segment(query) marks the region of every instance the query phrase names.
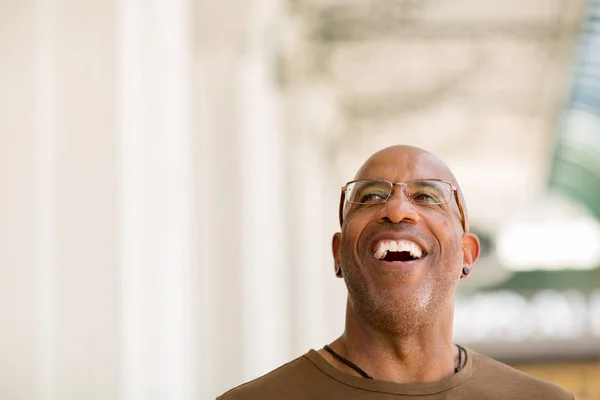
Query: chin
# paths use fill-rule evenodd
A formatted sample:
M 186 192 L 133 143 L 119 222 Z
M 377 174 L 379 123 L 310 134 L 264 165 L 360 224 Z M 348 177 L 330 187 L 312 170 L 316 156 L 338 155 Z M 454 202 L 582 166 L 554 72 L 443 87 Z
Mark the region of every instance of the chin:
M 350 305 L 355 313 L 366 323 L 374 329 L 385 333 L 403 336 L 408 335 L 416 331 L 425 324 L 434 319 L 435 308 L 432 301 L 431 293 L 423 288 L 415 290 L 398 290 L 398 288 L 391 289 L 378 289 L 377 293 L 361 291 L 363 293 L 350 293 Z

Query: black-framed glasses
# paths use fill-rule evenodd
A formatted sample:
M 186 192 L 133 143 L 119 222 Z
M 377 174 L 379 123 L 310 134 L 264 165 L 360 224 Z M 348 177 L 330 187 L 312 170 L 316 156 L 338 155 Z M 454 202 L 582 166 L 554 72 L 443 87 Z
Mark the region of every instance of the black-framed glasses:
M 459 210 L 463 229 L 466 233 L 466 222 L 464 212 L 458 194 L 457 188 L 449 182 L 439 179 L 420 179 L 403 182 L 394 183 L 383 179 L 363 179 L 351 181 L 342 187 L 339 212 L 340 224 L 342 226 L 344 209 L 345 211 L 346 204 L 363 204 L 367 205 L 382 204 L 388 201 L 392 194 L 394 185 L 402 186 L 407 197 L 413 204 L 424 205 L 435 205 L 448 204 L 454 196 Z

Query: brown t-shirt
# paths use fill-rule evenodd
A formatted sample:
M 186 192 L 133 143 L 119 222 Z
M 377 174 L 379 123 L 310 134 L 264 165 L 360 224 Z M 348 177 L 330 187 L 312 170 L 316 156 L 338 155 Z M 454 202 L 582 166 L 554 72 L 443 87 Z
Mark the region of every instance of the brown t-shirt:
M 305 400 L 309 399 L 346 400 L 390 400 L 395 399 L 436 400 L 573 400 L 574 396 L 565 390 L 554 384 L 528 375 L 499 362 L 466 348 L 467 359 L 463 369 L 452 376 L 436 382 L 429 383 L 401 384 L 367 379 L 347 374 L 334 367 L 319 354 L 313 350 L 298 358 L 263 376 L 233 389 L 220 396 L 216 400 Z

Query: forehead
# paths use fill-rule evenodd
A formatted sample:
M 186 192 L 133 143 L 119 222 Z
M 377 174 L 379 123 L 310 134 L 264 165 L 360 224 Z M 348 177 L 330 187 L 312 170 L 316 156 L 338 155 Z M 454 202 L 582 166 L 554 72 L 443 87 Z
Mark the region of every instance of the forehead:
M 355 179 L 385 179 L 394 182 L 404 182 L 409 180 L 425 178 L 436 178 L 448 181 L 456 185 L 456 181 L 453 175 L 444 162 L 434 155 L 425 151 L 419 149 L 399 147 L 401 148 L 389 148 L 376 153 L 366 161 L 357 173 Z

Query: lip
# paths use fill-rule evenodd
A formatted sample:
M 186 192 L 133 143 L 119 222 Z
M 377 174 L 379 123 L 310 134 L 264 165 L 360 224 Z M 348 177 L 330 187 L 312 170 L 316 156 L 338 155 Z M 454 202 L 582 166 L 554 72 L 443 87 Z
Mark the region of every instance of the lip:
M 428 257 L 425 255 L 419 259 L 415 260 L 399 262 L 397 261 L 390 261 L 380 260 L 373 258 L 370 260 L 374 262 L 374 266 L 379 269 L 399 271 L 409 271 L 418 269 L 426 259 Z

